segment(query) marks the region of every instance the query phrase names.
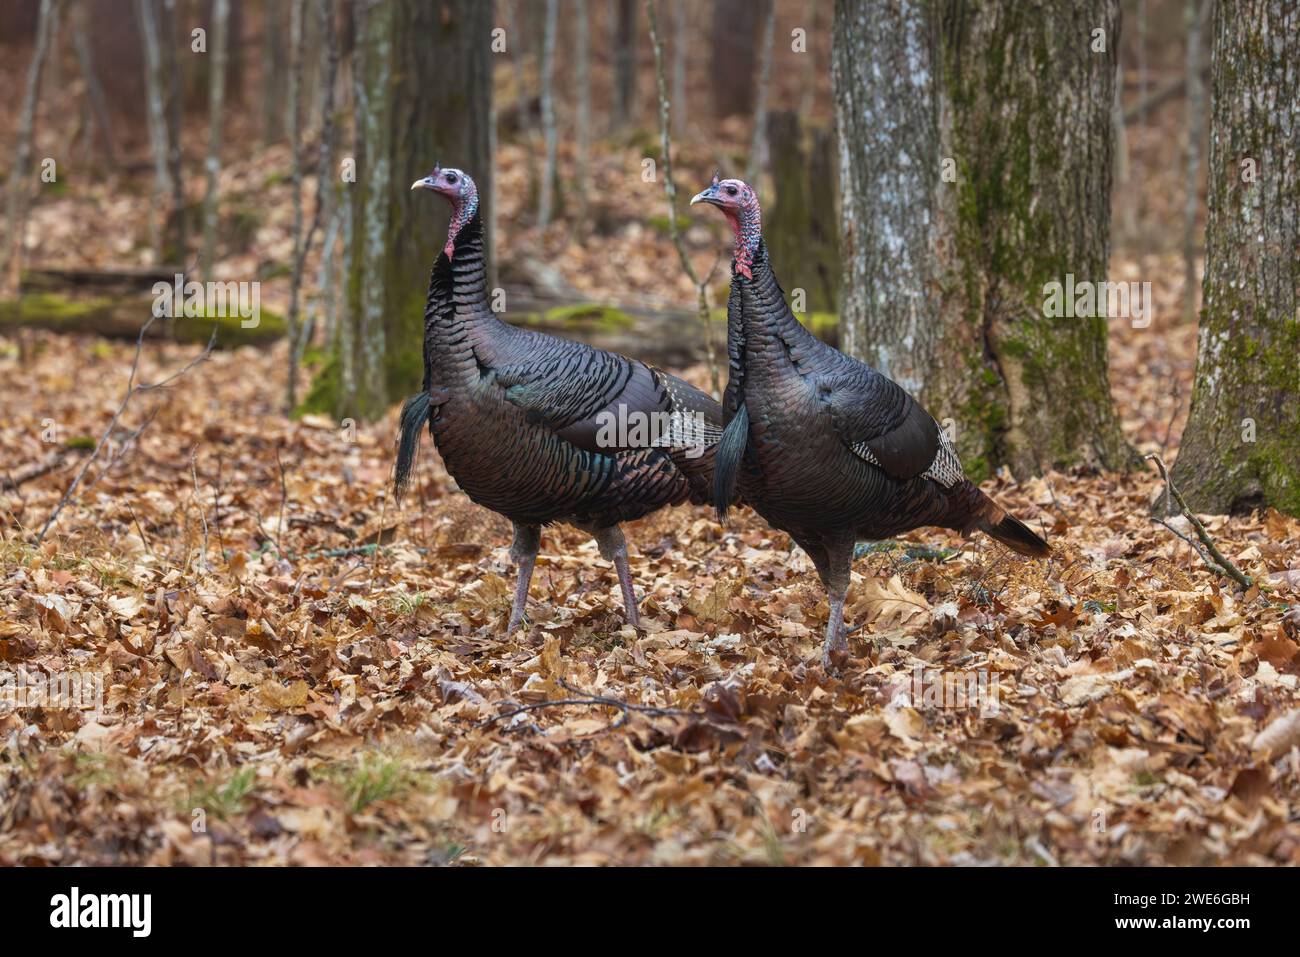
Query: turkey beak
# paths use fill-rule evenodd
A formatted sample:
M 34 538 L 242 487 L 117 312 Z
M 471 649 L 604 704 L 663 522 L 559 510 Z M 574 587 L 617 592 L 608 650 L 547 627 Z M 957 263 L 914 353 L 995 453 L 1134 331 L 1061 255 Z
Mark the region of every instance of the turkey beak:
M 430 177 L 425 177 L 414 182 L 411 187 L 411 190 L 422 189 L 434 189 L 435 185 L 433 179 Z
M 690 205 L 695 205 L 701 202 L 706 202 L 714 205 L 718 205 L 715 187 L 711 186 L 695 195 L 690 201 Z

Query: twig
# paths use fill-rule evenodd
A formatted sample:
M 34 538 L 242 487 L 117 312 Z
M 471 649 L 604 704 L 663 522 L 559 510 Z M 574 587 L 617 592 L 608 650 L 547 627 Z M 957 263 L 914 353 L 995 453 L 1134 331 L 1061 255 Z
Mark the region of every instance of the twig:
M 175 381 L 209 357 L 216 340 L 217 330 L 215 325 L 211 337 L 201 353 L 175 373 L 155 383 L 136 383 L 145 336 L 158 317 L 155 313 L 142 326 L 136 342 L 136 348 L 128 379 L 127 388 L 122 400 L 96 445 L 42 527 L 34 543 L 39 545 L 62 511 L 70 501 L 79 487 L 91 464 L 97 460 L 133 396 L 137 394 L 163 388 Z M 140 434 L 138 429 L 132 438 Z
M 715 396 L 719 395 L 719 376 L 707 289 L 707 280 L 701 280 L 686 251 L 684 239 L 678 223 L 676 207 L 676 189 L 672 170 L 670 124 L 670 105 L 665 74 L 662 45 L 658 32 L 655 0 L 645 0 L 656 71 L 664 188 L 668 206 L 670 235 L 684 270 L 697 289 L 698 311 L 704 334 L 707 360 L 709 366 L 711 391 Z
M 222 484 L 222 477 L 223 457 L 219 452 L 216 482 L 214 488 L 214 526 L 218 542 L 220 560 L 225 561 L 226 553 L 222 531 L 221 522 L 220 499 Z
M 276 539 L 276 548 L 279 555 L 283 556 L 282 538 L 284 527 L 284 514 L 287 497 L 287 486 L 284 467 L 281 458 L 278 445 L 276 451 L 276 461 L 279 474 L 280 498 Z
M 194 490 L 194 498 L 199 511 L 203 538 L 203 547 L 200 558 L 200 570 L 206 572 L 209 568 L 207 556 L 210 544 L 205 512 L 202 505 L 196 470 L 197 445 L 192 449 L 191 458 L 191 472 Z
M 625 725 L 632 711 L 657 716 L 691 716 L 692 712 L 668 708 L 661 708 L 638 704 L 619 699 L 593 694 L 569 685 L 564 679 L 560 679 L 561 686 L 581 697 L 554 699 L 520 706 L 493 716 L 477 724 L 476 728 L 482 729 L 490 726 L 498 721 L 518 715 L 550 707 L 585 705 L 586 706 L 605 706 L 618 708 L 622 713 L 618 721 L 608 727 L 614 730 Z
M 1145 458 L 1155 462 L 1166 485 L 1166 512 L 1170 514 L 1169 499 L 1170 495 L 1175 500 L 1181 511 L 1182 516 L 1188 520 L 1205 550 L 1197 549 L 1205 563 L 1211 570 L 1230 578 L 1244 589 L 1250 589 L 1254 583 L 1235 564 L 1221 553 L 1201 522 L 1190 509 L 1178 488 L 1172 481 L 1164 462 L 1159 455 L 1149 454 Z M 1159 519 L 1152 519 L 1185 540 L 1191 544 L 1189 539 L 1180 534 L 1165 522 Z
M 132 518 L 133 522 L 139 533 L 146 552 L 152 553 L 152 548 L 148 537 L 138 517 L 132 508 L 129 502 L 123 502 Z

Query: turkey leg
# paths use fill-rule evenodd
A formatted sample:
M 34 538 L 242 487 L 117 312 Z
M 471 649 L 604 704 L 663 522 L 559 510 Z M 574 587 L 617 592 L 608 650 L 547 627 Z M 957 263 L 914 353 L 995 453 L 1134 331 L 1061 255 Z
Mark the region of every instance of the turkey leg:
M 639 614 L 628 561 L 626 542 L 619 526 L 615 525 L 593 532 L 602 557 L 613 562 L 618 574 L 628 623 L 635 627 L 640 628 Z
M 832 653 L 843 653 L 847 651 L 846 626 L 843 612 L 851 574 L 851 566 L 855 543 L 851 538 L 843 541 L 825 543 L 825 571 L 819 566 L 828 594 L 830 607 L 822 659 L 823 668 L 828 671 L 833 670 Z
M 540 530 L 538 526 L 528 526 L 514 523 L 514 539 L 511 546 L 510 555 L 517 568 L 517 580 L 515 596 L 507 632 L 511 635 L 518 628 L 524 619 L 529 587 L 540 545 Z

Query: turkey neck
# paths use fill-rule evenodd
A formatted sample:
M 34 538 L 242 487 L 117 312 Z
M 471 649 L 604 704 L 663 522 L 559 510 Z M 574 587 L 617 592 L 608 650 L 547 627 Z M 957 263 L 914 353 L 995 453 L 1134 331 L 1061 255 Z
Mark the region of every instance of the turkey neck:
M 795 317 L 788 307 L 783 292 L 773 272 L 765 243 L 760 237 L 750 252 L 749 278 L 742 274 L 739 267 L 742 262 L 739 256 L 733 262 L 732 294 L 728 310 L 728 348 L 733 380 L 739 372 L 739 383 L 735 391 L 735 402 L 742 401 L 746 381 L 761 380 L 794 370 L 800 356 L 816 351 L 815 338 Z
M 431 275 L 425 314 L 424 354 L 426 391 L 432 386 L 450 386 L 473 381 L 482 366 L 491 364 L 492 345 L 511 330 L 491 310 L 488 300 L 481 220 L 476 210 L 466 222 L 455 229 L 453 243 L 449 237 L 450 257 L 445 249 L 439 256 Z

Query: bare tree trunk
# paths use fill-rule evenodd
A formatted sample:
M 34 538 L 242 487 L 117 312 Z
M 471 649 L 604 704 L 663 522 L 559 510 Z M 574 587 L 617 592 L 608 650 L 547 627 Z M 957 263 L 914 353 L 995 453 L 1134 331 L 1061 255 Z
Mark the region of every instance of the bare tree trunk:
M 816 106 L 817 98 L 818 79 L 821 74 L 818 68 L 817 58 L 809 45 L 814 37 L 821 35 L 820 23 L 821 19 L 822 0 L 806 0 L 803 27 L 805 31 L 804 40 L 804 49 L 801 55 L 804 62 L 804 83 L 799 108 L 799 114 L 805 117 L 812 115 Z
M 283 139 L 285 131 L 285 103 L 287 96 L 287 55 L 283 16 L 284 6 L 281 1 L 265 5 L 263 16 L 263 59 L 264 79 L 262 97 L 262 128 L 263 138 L 266 143 L 275 143 Z
M 610 119 L 611 128 L 615 129 L 632 124 L 635 120 L 636 107 L 637 53 L 637 0 L 615 0 L 615 41 L 613 50 L 615 71 L 615 97 Z
M 1190 416 L 1172 475 L 1193 510 L 1225 514 L 1269 505 L 1300 516 L 1300 293 L 1300 125 L 1294 120 L 1300 113 L 1300 9 L 1285 0 L 1242 0 L 1214 4 L 1212 27 L 1211 123 L 1206 256 L 1195 384 Z
M 78 0 L 73 16 L 73 43 L 81 72 L 86 84 L 87 95 L 93 117 L 105 154 L 106 163 L 111 169 L 117 166 L 115 146 L 110 118 L 104 91 L 95 68 L 93 53 L 86 22 L 88 17 L 87 0 Z
M 685 130 L 685 118 L 688 112 L 687 95 L 687 78 L 689 42 L 690 38 L 687 13 L 686 0 L 674 0 L 673 5 L 672 94 L 671 101 L 674 119 L 674 130 L 679 134 Z
M 575 188 L 578 192 L 579 208 L 579 221 L 585 228 L 589 206 L 589 153 L 591 129 L 589 11 L 588 0 L 576 0 L 575 40 L 577 101 L 576 118 L 575 171 Z
M 709 59 L 712 96 L 717 118 L 735 115 L 749 115 L 753 111 L 757 28 L 758 21 L 754 16 L 753 0 L 713 0 L 712 40 Z
M 842 190 L 842 336 L 845 347 L 919 396 L 939 420 L 952 419 L 967 471 L 978 479 L 1005 463 L 1020 475 L 1077 464 L 1121 468 L 1136 462 L 1119 429 L 1108 386 L 1105 303 L 1089 317 L 1050 318 L 1046 300 L 1051 283 L 1104 282 L 1108 257 L 1114 128 L 1111 119 L 1119 23 L 1119 0 L 997 0 L 972 8 L 956 0 L 927 4 L 837 0 L 833 65 Z
M 755 117 L 746 179 L 753 184 L 766 169 L 768 161 L 767 152 L 767 105 L 769 93 L 775 26 L 776 0 L 763 0 L 763 23 L 759 57 L 759 65 L 756 86 Z
M 490 118 L 490 57 L 491 5 L 472 0 L 354 0 L 358 44 L 354 56 L 357 181 L 349 185 L 352 242 L 345 281 L 347 306 L 335 360 L 319 375 L 302 408 L 364 418 L 381 416 L 391 403 L 419 389 L 422 375 L 423 320 L 428 274 L 446 240 L 447 206 L 426 192 L 409 190 L 412 180 L 428 174 L 436 161 L 468 171 L 478 182 L 483 205 L 490 209 L 493 199 Z M 460 90 L 464 96 L 434 112 L 427 107 L 428 90 Z
M 795 314 L 836 312 L 840 281 L 836 211 L 837 154 L 830 131 L 815 127 L 806 134 L 798 114 L 790 111 L 771 112 L 769 134 L 772 186 L 764 211 L 766 241 L 774 263 L 779 264 L 781 280 L 787 287 Z
M 538 212 L 538 225 L 544 228 L 549 225 L 552 215 L 557 156 L 557 128 L 554 99 L 554 64 L 558 9 L 558 0 L 546 0 L 540 68 L 541 104 L 541 117 L 544 145 L 544 161 L 539 189 Z
M 1200 155 L 1205 109 L 1204 86 L 1201 74 L 1201 53 L 1205 6 L 1204 0 L 1185 0 L 1185 17 L 1187 29 L 1185 64 L 1186 68 L 1186 135 L 1183 219 L 1184 303 L 1184 319 L 1195 320 L 1197 312 L 1197 275 L 1199 188 Z
M 37 38 L 28 72 L 20 119 L 15 162 L 8 183 L 7 221 L 9 233 L 8 247 L 0 252 L 4 259 L 0 274 L 8 294 L 16 294 L 19 284 L 28 192 L 36 109 L 39 99 L 42 72 L 57 30 L 61 0 L 41 0 L 38 17 Z
M 521 23 L 520 9 L 525 0 L 502 0 L 507 21 L 508 47 L 515 87 L 515 110 L 518 138 L 530 153 L 534 148 L 532 142 L 534 126 L 526 73 L 524 66 L 525 48 L 524 39 L 525 33 Z M 535 163 L 527 163 L 526 167 L 529 185 L 529 196 L 540 193 Z
M 158 11 L 158 27 L 161 40 L 160 62 L 166 109 L 169 176 L 171 187 L 171 204 L 165 221 L 163 255 L 164 262 L 185 263 L 188 255 L 187 244 L 188 227 L 184 191 L 185 180 L 182 169 L 182 113 L 184 105 L 184 73 L 181 60 L 176 56 L 178 47 L 188 52 L 190 40 L 189 28 L 183 16 L 178 13 L 175 0 L 164 0 Z M 228 55 L 229 44 L 227 40 L 226 47 Z
M 164 102 L 159 29 L 155 0 L 136 0 L 136 8 L 140 23 L 144 56 L 146 101 L 149 133 L 154 170 L 150 223 L 151 244 L 156 262 L 163 261 L 163 203 L 172 195 L 173 187 L 168 161 L 169 142 L 168 125 Z
M 340 62 L 338 35 L 334 19 L 334 4 L 324 2 L 316 7 L 321 46 L 324 56 L 321 67 L 320 88 L 321 139 L 317 173 L 317 215 L 326 225 L 320 260 L 317 286 L 321 298 L 325 341 L 333 344 L 336 327 L 335 292 L 335 250 L 340 231 L 339 204 L 337 200 L 337 176 L 335 165 L 337 131 L 336 96 Z M 312 338 L 309 332 L 300 337 L 302 348 L 310 344 Z
M 292 159 L 293 208 L 293 258 L 289 307 L 286 317 L 286 328 L 289 346 L 286 400 L 288 412 L 292 412 L 297 406 L 297 365 L 299 350 L 299 334 L 300 296 L 307 249 L 303 234 L 303 112 L 302 108 L 303 90 L 304 0 L 291 0 L 290 6 L 288 127 Z
M 221 167 L 220 153 L 223 137 L 224 106 L 229 0 L 213 0 L 213 26 L 210 50 L 211 66 L 209 77 L 209 146 L 205 165 L 207 178 L 203 210 L 203 240 L 202 273 L 209 281 L 215 277 L 214 269 L 217 257 L 217 233 L 219 218 L 220 171 Z

